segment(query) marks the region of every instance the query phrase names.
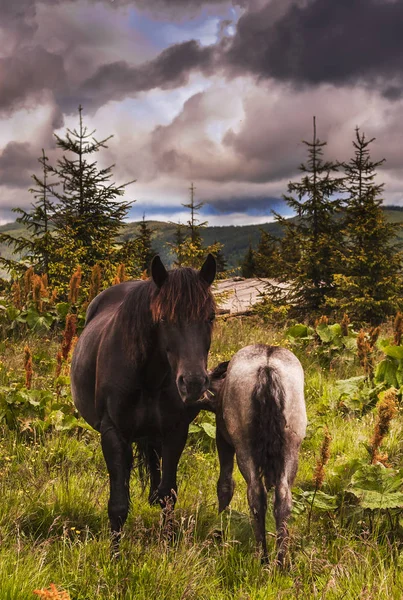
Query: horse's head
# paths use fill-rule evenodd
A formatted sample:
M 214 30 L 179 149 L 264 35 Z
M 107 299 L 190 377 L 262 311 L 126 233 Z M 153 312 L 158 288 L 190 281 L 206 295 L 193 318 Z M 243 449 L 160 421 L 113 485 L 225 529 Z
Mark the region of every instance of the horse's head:
M 167 272 L 159 257 L 154 258 L 151 268 L 152 278 L 158 289 L 150 307 L 154 323 L 158 325 L 158 337 L 161 352 L 166 356 L 175 379 L 180 396 L 185 403 L 194 402 L 201 398 L 208 388 L 209 380 L 207 369 L 207 359 L 210 346 L 213 323 L 215 316 L 215 303 L 210 287 L 216 274 L 216 261 L 210 253 L 199 271 L 188 268 L 180 268 Z

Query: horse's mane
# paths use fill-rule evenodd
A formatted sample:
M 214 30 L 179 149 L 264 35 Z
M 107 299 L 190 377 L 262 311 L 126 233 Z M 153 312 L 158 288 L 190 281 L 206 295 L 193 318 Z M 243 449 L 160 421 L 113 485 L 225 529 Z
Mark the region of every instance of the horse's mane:
M 119 314 L 120 326 L 125 338 L 125 346 L 131 357 L 138 364 L 145 358 L 156 326 L 162 320 L 169 323 L 200 321 L 207 320 L 215 310 L 215 302 L 209 286 L 200 276 L 198 271 L 191 268 L 183 267 L 169 271 L 166 279 L 160 289 L 151 278 L 141 283 L 129 292 L 120 307 Z

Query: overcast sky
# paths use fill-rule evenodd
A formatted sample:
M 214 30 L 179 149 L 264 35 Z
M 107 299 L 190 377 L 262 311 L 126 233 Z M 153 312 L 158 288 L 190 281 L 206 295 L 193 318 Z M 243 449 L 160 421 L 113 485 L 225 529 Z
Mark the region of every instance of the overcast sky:
M 373 159 L 387 158 L 378 176 L 385 184 L 385 203 L 403 204 L 403 0 L 0 0 L 0 222 L 13 221 L 12 206 L 28 206 L 32 172 L 39 173 L 37 159 L 44 147 L 52 160 L 58 158 L 53 135 L 77 124 L 77 105 L 83 104 L 85 124 L 97 130 L 97 138 L 114 134 L 107 149 L 98 155 L 101 166 L 116 162 L 115 181 L 138 180 L 127 189 L 127 198 L 136 200 L 129 219 L 147 218 L 183 221 L 187 218 L 179 204 L 187 201 L 190 182 L 195 182 L 197 199 L 207 202 L 204 211 L 211 224 L 240 224 L 269 221 L 271 208 L 285 212 L 281 199 L 289 180 L 298 177 L 298 166 L 306 157 L 302 140 L 312 137 L 312 116 L 316 114 L 319 139 L 327 141 L 326 157 L 345 161 L 351 154 L 355 126 L 361 127 L 368 137 L 377 137 L 373 145 Z

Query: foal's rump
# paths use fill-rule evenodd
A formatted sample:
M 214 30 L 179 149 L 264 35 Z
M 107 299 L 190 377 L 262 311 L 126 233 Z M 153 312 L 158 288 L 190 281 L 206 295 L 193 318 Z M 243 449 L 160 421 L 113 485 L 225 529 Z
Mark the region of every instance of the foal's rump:
M 222 410 L 224 421 L 238 456 L 248 454 L 254 457 L 254 461 L 270 488 L 284 474 L 291 479 L 295 476 L 295 462 L 292 457 L 297 456 L 299 446 L 305 435 L 306 425 L 306 414 L 304 398 L 304 377 L 301 364 L 293 353 L 284 348 L 261 345 L 254 345 L 243 348 L 230 361 L 222 391 Z

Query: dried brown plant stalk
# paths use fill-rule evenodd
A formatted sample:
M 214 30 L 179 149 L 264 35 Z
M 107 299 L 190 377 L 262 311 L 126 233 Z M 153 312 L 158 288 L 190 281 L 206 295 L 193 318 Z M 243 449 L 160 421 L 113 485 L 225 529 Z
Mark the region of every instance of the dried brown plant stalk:
M 315 327 L 317 327 L 319 325 L 323 324 L 327 325 L 328 323 L 328 317 L 326 315 L 322 315 L 320 318 L 315 321 Z
M 403 315 L 399 310 L 399 313 L 398 311 L 394 320 L 394 343 L 397 345 L 401 345 L 402 336 L 403 332 Z
M 73 339 L 76 335 L 76 328 L 77 318 L 75 314 L 69 313 L 66 319 L 66 324 L 63 336 L 61 347 L 61 351 L 63 359 L 67 360 L 71 347 Z
M 19 282 L 14 282 L 12 286 L 12 300 L 14 307 L 20 310 L 22 307 L 21 287 Z
M 32 291 L 32 297 L 36 308 L 38 312 L 42 312 L 42 296 L 46 295 L 46 291 L 43 286 L 43 282 L 41 277 L 39 275 L 33 274 L 31 281 Z
M 357 353 L 360 363 L 363 368 L 366 375 L 372 379 L 374 370 L 374 359 L 373 355 L 375 344 L 379 336 L 380 328 L 376 327 L 367 332 L 363 330 L 360 331 L 357 338 Z
M 384 438 L 389 431 L 391 422 L 398 412 L 397 403 L 397 391 L 395 388 L 391 388 L 384 393 L 377 406 L 378 409 L 377 418 L 375 423 L 374 432 L 370 442 L 371 463 L 374 464 L 378 462 L 386 463 L 387 459 L 387 454 L 381 455 L 379 451 L 380 446 Z
M 32 356 L 31 351 L 28 345 L 26 343 L 24 350 L 24 365 L 26 377 L 25 380 L 25 386 L 27 389 L 31 389 L 32 380 L 33 372 Z
M 70 303 L 75 304 L 77 303 L 81 282 L 82 276 L 82 271 L 79 265 L 76 270 L 73 274 L 70 280 L 69 285 L 69 292 L 68 299 Z
M 33 590 L 33 593 L 37 595 L 41 598 L 49 600 L 72 600 L 68 592 L 64 590 L 59 590 L 53 582 L 48 589 L 39 589 Z
M 350 320 L 347 313 L 344 313 L 343 317 L 340 324 L 342 331 L 343 336 L 348 336 L 349 330 Z
M 124 263 L 122 263 L 118 265 L 116 275 L 113 281 L 113 285 L 115 285 L 123 282 L 127 280 L 127 279 L 125 271 L 125 267 Z
M 321 446 L 320 455 L 317 461 L 314 473 L 313 480 L 315 487 L 315 491 L 321 488 L 323 484 L 325 477 L 325 470 L 324 468 L 328 462 L 330 457 L 330 444 L 332 439 L 329 431 L 326 426 L 324 433 L 324 437 Z
M 24 275 L 24 287 L 25 299 L 27 299 L 32 289 L 32 279 L 34 275 L 34 271 L 33 267 L 29 267 L 26 271 Z
M 100 293 L 101 289 L 101 280 L 102 276 L 100 264 L 96 264 L 92 269 L 90 287 L 88 301 L 90 302 Z

